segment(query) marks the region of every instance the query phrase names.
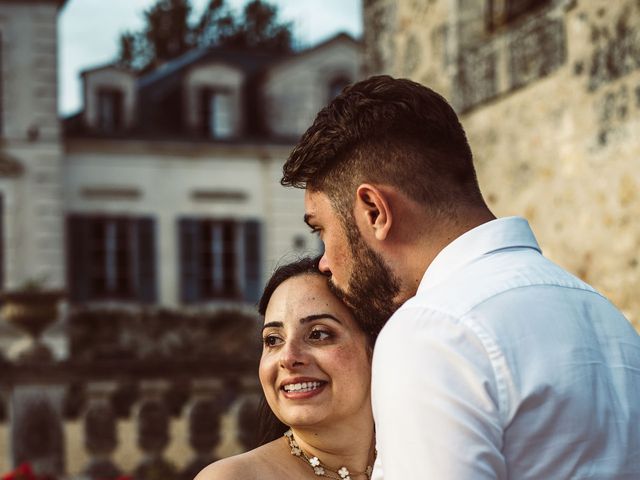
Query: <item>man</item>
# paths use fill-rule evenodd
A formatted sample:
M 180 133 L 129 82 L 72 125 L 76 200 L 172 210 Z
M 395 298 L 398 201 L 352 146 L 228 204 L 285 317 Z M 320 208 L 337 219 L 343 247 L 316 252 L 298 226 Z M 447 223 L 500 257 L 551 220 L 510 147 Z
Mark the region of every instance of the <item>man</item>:
M 526 220 L 516 217 L 496 219 L 486 206 L 477 183 L 470 147 L 455 113 L 440 95 L 414 82 L 379 76 L 352 85 L 321 111 L 284 166 L 283 184 L 305 188 L 305 221 L 322 239 L 326 248 L 320 266 L 331 278 L 331 283 L 370 331 L 377 332 L 391 316 L 378 337 L 374 353 L 372 391 L 378 453 L 374 478 L 395 479 L 640 479 L 640 338 L 616 308 L 591 287 L 544 258 Z

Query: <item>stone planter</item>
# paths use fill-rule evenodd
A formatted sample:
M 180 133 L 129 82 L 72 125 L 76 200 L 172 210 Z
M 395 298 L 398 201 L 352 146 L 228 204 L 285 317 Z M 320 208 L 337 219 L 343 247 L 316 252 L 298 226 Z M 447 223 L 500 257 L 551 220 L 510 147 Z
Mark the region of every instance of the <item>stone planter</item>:
M 31 343 L 19 352 L 17 359 L 23 362 L 44 362 L 53 360 L 51 350 L 41 341 L 40 335 L 57 319 L 58 304 L 65 296 L 64 291 L 53 290 L 51 291 L 9 291 L 0 293 L 2 304 L 1 314 L 5 320 L 28 334 L 31 338 Z

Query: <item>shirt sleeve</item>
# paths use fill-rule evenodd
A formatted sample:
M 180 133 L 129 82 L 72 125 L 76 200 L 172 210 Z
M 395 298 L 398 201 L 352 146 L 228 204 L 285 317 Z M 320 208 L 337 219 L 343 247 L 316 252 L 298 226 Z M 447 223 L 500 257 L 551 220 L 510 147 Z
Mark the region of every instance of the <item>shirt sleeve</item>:
M 376 344 L 373 362 L 372 398 L 376 427 L 376 441 L 383 473 L 374 477 L 386 480 L 433 479 L 444 480 L 472 480 L 508 478 L 502 450 L 503 427 L 500 414 L 499 391 L 487 346 L 471 328 L 458 320 L 442 313 L 418 308 L 401 308 L 385 326 Z

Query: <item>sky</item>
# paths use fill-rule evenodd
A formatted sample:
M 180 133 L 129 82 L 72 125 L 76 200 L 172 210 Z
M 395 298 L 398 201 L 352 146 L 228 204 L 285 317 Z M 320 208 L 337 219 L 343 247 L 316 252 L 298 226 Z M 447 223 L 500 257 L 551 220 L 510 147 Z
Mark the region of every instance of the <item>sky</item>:
M 60 113 L 65 116 L 77 112 L 81 107 L 81 87 L 79 74 L 82 70 L 112 62 L 118 55 L 118 40 L 121 33 L 128 30 L 136 31 L 141 29 L 144 24 L 143 12 L 158 0 L 68 0 L 59 17 L 60 58 L 59 69 L 59 86 L 60 90 L 59 105 Z M 361 0 L 269 0 L 270 3 L 278 6 L 279 16 L 282 20 L 292 22 L 294 35 L 301 45 L 311 46 L 343 30 L 359 38 L 362 34 Z M 196 16 L 204 9 L 209 0 L 191 0 Z M 227 0 L 227 5 L 239 12 L 249 0 Z

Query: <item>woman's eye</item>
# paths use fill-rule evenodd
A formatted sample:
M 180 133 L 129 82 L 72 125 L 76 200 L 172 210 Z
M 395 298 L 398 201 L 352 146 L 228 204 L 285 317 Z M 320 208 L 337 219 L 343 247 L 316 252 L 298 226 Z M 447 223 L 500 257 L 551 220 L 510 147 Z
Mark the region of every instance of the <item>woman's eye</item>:
M 267 347 L 272 347 L 277 345 L 281 342 L 280 338 L 274 335 L 268 335 L 263 338 L 263 344 Z
M 315 340 L 325 340 L 330 338 L 331 337 L 331 333 L 327 331 L 323 330 L 313 330 L 310 334 L 310 339 Z

